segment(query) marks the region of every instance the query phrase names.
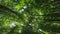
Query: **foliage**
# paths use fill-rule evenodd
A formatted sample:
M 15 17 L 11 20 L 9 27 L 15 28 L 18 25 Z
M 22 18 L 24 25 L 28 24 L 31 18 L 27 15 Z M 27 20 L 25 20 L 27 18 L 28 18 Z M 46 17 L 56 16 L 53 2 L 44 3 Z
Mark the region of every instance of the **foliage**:
M 59 8 L 60 4 L 59 5 L 60 1 L 60 0 L 0 0 L 0 34 L 60 34 L 60 30 L 59 32 L 60 28 L 60 11 L 59 13 L 60 10 L 60 6 Z

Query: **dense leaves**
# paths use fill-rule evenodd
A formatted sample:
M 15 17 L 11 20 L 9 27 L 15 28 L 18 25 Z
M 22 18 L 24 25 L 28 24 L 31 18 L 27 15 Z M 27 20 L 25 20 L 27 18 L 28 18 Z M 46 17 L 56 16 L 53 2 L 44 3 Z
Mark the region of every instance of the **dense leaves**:
M 0 0 L 0 34 L 60 34 L 60 30 L 59 32 L 60 28 L 60 11 L 59 13 L 60 9 L 60 6 L 59 8 L 60 4 L 60 0 Z

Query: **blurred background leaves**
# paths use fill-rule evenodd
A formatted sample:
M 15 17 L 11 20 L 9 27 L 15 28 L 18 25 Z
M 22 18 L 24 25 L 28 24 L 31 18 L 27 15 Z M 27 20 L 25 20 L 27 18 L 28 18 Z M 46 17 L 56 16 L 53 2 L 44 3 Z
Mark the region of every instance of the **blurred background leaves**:
M 60 11 L 59 13 L 60 9 L 60 6 L 59 8 L 60 4 L 60 0 L 0 0 L 0 5 L 3 5 L 1 6 L 0 7 L 0 34 L 60 34 L 60 30 L 59 32 L 60 28 Z

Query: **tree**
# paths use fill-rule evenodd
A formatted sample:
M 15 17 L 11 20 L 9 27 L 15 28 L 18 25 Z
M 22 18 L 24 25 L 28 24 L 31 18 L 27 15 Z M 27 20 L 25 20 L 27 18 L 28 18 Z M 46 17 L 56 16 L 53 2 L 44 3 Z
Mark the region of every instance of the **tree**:
M 58 11 L 60 11 L 59 7 L 60 9 L 59 5 L 60 6 L 59 2 L 60 4 L 60 0 L 0 0 L 0 34 L 60 34 L 60 30 L 59 32 L 60 28 L 60 18 L 59 20 L 60 16 L 60 12 Z

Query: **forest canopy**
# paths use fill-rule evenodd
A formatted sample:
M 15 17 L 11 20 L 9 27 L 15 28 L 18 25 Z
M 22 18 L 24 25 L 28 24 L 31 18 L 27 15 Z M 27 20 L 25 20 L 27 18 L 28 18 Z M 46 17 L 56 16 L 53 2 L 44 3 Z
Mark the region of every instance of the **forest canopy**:
M 0 0 L 0 34 L 60 34 L 60 0 Z

